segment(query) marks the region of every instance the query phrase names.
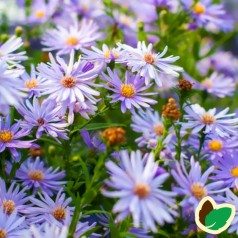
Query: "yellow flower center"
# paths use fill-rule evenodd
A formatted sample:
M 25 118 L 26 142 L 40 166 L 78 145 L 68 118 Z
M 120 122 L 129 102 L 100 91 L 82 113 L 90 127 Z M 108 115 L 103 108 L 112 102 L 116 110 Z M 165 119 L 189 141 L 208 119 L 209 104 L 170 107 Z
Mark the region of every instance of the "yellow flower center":
M 109 57 L 110 59 L 110 49 L 109 49 L 105 51 L 103 55 L 104 57 L 108 59 Z
M 15 209 L 15 204 L 13 200 L 3 200 L 2 205 L 4 212 L 6 212 L 8 214 L 12 214 L 12 213 Z
M 38 170 L 33 170 L 29 172 L 28 175 L 31 180 L 38 181 L 42 181 L 44 178 L 44 173 L 42 171 Z
M 64 219 L 66 215 L 66 210 L 62 207 L 60 206 L 56 208 L 53 212 L 54 213 L 52 213 L 55 218 L 55 219 L 59 220 L 59 221 Z
M 144 58 L 145 62 L 149 64 L 153 64 L 155 61 L 155 57 L 153 53 L 149 52 L 144 54 Z
M 212 83 L 210 79 L 207 79 L 203 81 L 202 80 L 201 85 L 207 88 L 211 88 L 212 87 Z
M 129 84 L 122 84 L 121 89 L 121 93 L 124 97 L 129 98 L 133 97 L 135 95 L 136 91 L 135 87 L 133 86 L 135 85 Z
M 13 131 L 12 133 L 10 130 L 0 130 L 0 141 L 4 143 L 6 143 L 12 141 L 12 140 L 14 137 Z
M 75 79 L 74 78 L 70 76 L 67 76 L 61 79 L 61 83 L 64 87 L 68 88 L 72 88 L 75 84 Z
M 137 183 L 134 190 L 134 194 L 135 194 L 140 198 L 142 199 L 145 198 L 149 195 L 150 191 L 150 187 L 145 183 Z
M 190 186 L 192 187 L 190 188 L 193 195 L 195 197 L 199 200 L 200 200 L 207 195 L 207 190 L 202 183 L 194 183 Z
M 207 113 L 203 114 L 201 119 L 204 124 L 208 125 L 213 124 L 216 120 L 213 115 L 210 114 L 210 113 Z
M 220 141 L 216 140 L 212 140 L 208 142 L 208 145 L 209 149 L 216 152 L 221 150 L 223 147 L 223 143 Z
M 162 136 L 164 131 L 164 126 L 161 124 L 158 124 L 154 125 L 154 132 L 160 136 Z
M 6 230 L 2 229 L 0 229 L 0 238 L 6 238 L 7 233 Z
M 79 39 L 73 36 L 71 36 L 66 40 L 66 44 L 69 45 L 74 46 L 78 44 L 79 40 Z
M 196 14 L 201 14 L 205 13 L 206 9 L 204 5 L 200 3 L 197 3 L 194 7 L 193 9 Z
M 31 89 L 36 88 L 38 84 L 38 81 L 35 79 L 30 79 L 25 82 L 25 87 Z
M 238 177 L 238 167 L 236 167 L 232 169 L 231 172 L 232 176 L 234 177 Z
M 45 12 L 41 10 L 35 12 L 35 16 L 38 18 L 43 18 L 45 16 Z
M 112 50 L 111 52 L 114 58 L 118 58 L 119 57 L 119 53 L 115 50 Z

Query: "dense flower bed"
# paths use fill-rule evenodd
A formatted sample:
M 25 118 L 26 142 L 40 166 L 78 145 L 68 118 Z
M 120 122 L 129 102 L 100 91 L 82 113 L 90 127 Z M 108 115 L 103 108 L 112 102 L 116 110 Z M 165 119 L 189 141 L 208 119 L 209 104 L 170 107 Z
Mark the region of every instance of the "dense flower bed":
M 237 91 L 238 61 L 235 55 L 237 30 L 234 9 L 238 3 L 206 0 L 53 0 L 8 0 L 0 2 L 0 88 L 0 238 L 99 237 L 193 237 L 216 237 L 200 230 L 195 223 L 195 209 L 204 197 L 211 196 L 218 204 L 226 202 L 234 205 L 238 210 L 238 140 Z M 220 237 L 238 235 L 238 212 L 231 225 Z

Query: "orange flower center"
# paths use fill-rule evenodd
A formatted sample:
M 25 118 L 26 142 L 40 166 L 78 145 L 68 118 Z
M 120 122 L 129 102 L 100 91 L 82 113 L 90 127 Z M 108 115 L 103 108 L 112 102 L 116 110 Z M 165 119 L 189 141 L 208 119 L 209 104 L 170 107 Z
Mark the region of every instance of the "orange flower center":
M 216 152 L 221 150 L 223 147 L 223 143 L 220 141 L 216 140 L 212 140 L 208 142 L 208 145 L 209 149 Z
M 210 113 L 207 113 L 203 114 L 201 119 L 204 124 L 208 125 L 213 124 L 216 120 L 213 115 L 210 114 Z
M 42 181 L 44 178 L 44 173 L 42 171 L 38 170 L 32 170 L 34 171 L 30 171 L 28 175 L 31 180 L 38 181 Z
M 191 186 L 191 191 L 194 197 L 195 197 L 199 200 L 200 200 L 207 195 L 207 190 L 202 183 L 193 183 Z
M 71 36 L 66 40 L 66 44 L 69 45 L 74 46 L 78 44 L 79 40 L 79 39 L 73 36 Z
M 38 81 L 35 79 L 30 79 L 25 82 L 25 87 L 31 89 L 36 88 L 38 84 Z
M 10 130 L 0 130 L 0 141 L 4 143 L 6 143 L 12 141 L 12 140 L 14 137 L 13 131 L 12 133 Z
M 133 86 L 135 85 L 129 84 L 122 84 L 121 89 L 121 93 L 124 97 L 129 98 L 133 97 L 135 95 L 136 91 L 135 87 Z
M 45 16 L 45 12 L 41 10 L 35 12 L 35 16 L 38 18 L 43 18 Z
M 154 132 L 160 136 L 162 136 L 164 131 L 164 126 L 161 124 L 158 124 L 154 125 Z
M 61 206 L 57 207 L 53 212 L 53 216 L 55 217 L 55 219 L 59 220 L 59 221 L 64 219 L 66 215 L 66 210 L 62 207 Z
M 231 172 L 232 176 L 234 177 L 238 177 L 238 167 L 236 167 L 232 169 Z
M 211 88 L 212 87 L 212 83 L 210 79 L 207 79 L 203 81 L 202 80 L 201 85 L 202 85 L 207 88 Z
M 140 198 L 142 199 L 147 197 L 149 195 L 150 191 L 150 187 L 145 183 L 140 183 L 136 184 L 134 191 L 134 195 L 135 194 Z
M 149 64 L 153 64 L 155 61 L 155 57 L 153 53 L 149 52 L 144 54 L 144 58 L 145 62 Z
M 64 87 L 68 88 L 72 88 L 75 84 L 75 79 L 74 78 L 70 76 L 67 76 L 61 79 L 61 83 Z
M 7 233 L 6 230 L 2 229 L 0 229 L 0 238 L 6 238 Z
M 200 3 L 197 3 L 194 7 L 193 9 L 196 14 L 201 14 L 205 13 L 206 9 L 204 5 Z
M 2 205 L 4 212 L 6 212 L 8 214 L 12 214 L 12 213 L 15 209 L 15 204 L 13 200 L 3 200 Z

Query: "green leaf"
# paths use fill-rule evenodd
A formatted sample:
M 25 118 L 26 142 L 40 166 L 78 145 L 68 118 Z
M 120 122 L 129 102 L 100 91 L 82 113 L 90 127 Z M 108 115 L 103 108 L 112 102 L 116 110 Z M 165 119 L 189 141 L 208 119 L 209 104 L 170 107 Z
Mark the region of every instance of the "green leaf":
M 208 229 L 213 230 L 217 230 L 225 226 L 227 222 L 227 221 L 230 217 L 232 212 L 232 209 L 228 207 L 221 207 L 223 208 L 213 210 L 206 216 L 205 221 L 205 225 Z
M 123 127 L 127 126 L 125 124 L 113 123 L 91 123 L 87 125 L 83 128 L 79 127 L 81 128 L 77 128 L 71 131 L 70 134 L 72 134 L 82 129 L 89 130 L 87 131 L 91 130 L 95 130 L 102 129 L 110 127 Z

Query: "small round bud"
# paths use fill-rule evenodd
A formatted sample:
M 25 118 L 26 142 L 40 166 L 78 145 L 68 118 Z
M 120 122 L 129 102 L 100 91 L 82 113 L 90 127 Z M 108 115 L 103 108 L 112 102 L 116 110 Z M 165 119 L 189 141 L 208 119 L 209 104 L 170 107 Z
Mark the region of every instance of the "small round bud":
M 180 90 L 189 91 L 191 90 L 193 86 L 192 83 L 187 80 L 183 79 L 182 79 L 178 81 L 178 86 Z
M 19 37 L 23 34 L 23 28 L 21 26 L 17 26 L 15 29 L 15 34 L 18 38 Z
M 181 114 L 181 113 L 177 106 L 176 101 L 174 98 L 169 98 L 168 103 L 162 107 L 162 116 L 165 118 L 171 118 L 173 122 L 178 120 L 180 118 Z
M 125 130 L 123 128 L 119 127 L 112 127 L 110 128 L 109 128 L 103 131 L 102 136 L 107 142 L 109 146 L 113 146 L 117 145 L 126 141 L 125 134 Z

